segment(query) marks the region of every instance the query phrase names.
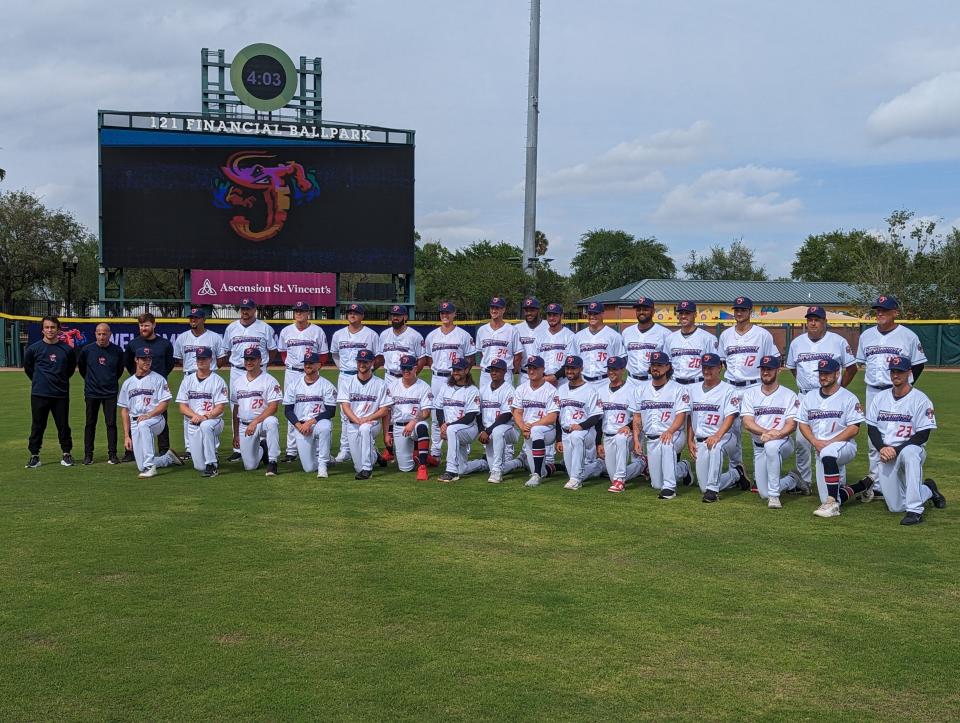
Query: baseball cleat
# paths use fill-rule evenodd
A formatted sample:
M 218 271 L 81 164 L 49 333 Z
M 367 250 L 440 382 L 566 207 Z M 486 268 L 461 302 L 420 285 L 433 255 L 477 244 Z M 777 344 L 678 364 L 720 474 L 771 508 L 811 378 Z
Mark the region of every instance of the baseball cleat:
M 283 461 L 285 463 L 292 463 L 297 461 L 298 459 L 297 455 L 292 455 L 294 454 L 287 453 L 284 458 Z
M 737 483 L 740 490 L 745 491 L 750 491 L 752 486 L 750 479 L 746 475 L 744 467 L 741 463 L 733 466 L 738 475 L 738 481 Z M 754 486 L 752 491 L 757 492 L 757 490 Z
M 204 470 L 201 474 L 202 477 L 208 478 L 212 478 L 218 476 L 219 472 L 218 468 L 216 464 L 211 463 L 206 465 Z
M 350 455 L 349 451 L 345 450 L 341 450 L 336 456 L 334 460 L 335 463 L 342 463 L 350 459 Z
M 121 463 L 121 461 L 116 454 L 111 454 L 108 459 L 107 463 L 111 465 L 116 465 Z
M 525 483 L 525 487 L 536 487 L 540 485 L 541 479 L 540 475 L 533 473 L 530 477 Z
M 438 467 L 440 462 L 437 455 L 429 454 L 427 458 L 427 465 L 430 467 Z
M 694 482 L 692 474 L 689 465 L 687 465 L 687 469 L 685 474 L 681 481 L 684 486 L 692 486 Z
M 25 466 L 25 468 L 34 469 L 40 467 L 41 463 L 39 455 L 32 455 Z
M 381 456 L 387 463 L 394 461 L 395 456 L 389 449 L 385 449 Z
M 120 461 L 122 463 L 135 462 L 135 454 L 130 450 L 126 450 L 124 454 Z
M 812 513 L 818 517 L 827 518 L 840 516 L 840 503 L 832 497 L 827 497 L 826 501 Z
M 570 478 L 564 485 L 564 489 L 571 490 L 577 490 L 581 488 L 582 482 L 578 479 L 574 478 Z
M 930 489 L 932 493 L 931 500 L 935 508 L 940 509 L 944 509 L 947 505 L 946 499 L 939 490 L 934 480 L 929 478 L 924 480 L 924 484 Z
M 908 526 L 919 524 L 923 522 L 923 518 L 922 514 L 914 512 L 907 512 L 901 520 L 899 525 Z
M 175 451 L 172 448 L 167 451 L 166 455 L 171 462 L 172 465 L 181 466 L 184 464 L 183 460 L 179 457 Z
M 61 460 L 60 464 L 65 467 L 69 467 L 73 466 L 74 462 L 72 454 L 68 453 L 64 453 Z
M 317 473 L 317 478 L 322 480 L 329 477 L 327 466 L 324 464 L 318 466 Z
M 92 454 L 85 454 L 83 460 L 83 465 L 89 465 L 93 464 L 93 458 Z
M 802 496 L 809 496 L 811 492 L 811 487 L 810 482 L 804 480 L 797 471 L 792 470 L 787 474 L 794 480 L 795 484 L 794 489 L 790 491 L 790 493 Z
M 675 498 L 677 494 L 675 489 L 670 489 L 664 488 L 659 492 L 657 499 L 664 500 L 671 500 Z
M 192 461 L 192 455 L 190 451 L 186 450 L 182 456 L 181 454 L 181 458 L 185 461 Z
M 362 470 L 355 474 L 355 480 L 367 480 L 371 478 L 372 474 L 372 470 Z
M 707 503 L 714 503 L 719 501 L 719 495 L 717 491 L 711 490 L 706 490 L 702 497 L 702 502 Z
M 138 474 L 138 478 L 143 479 L 151 478 L 157 476 L 157 469 L 154 465 L 146 468 Z
M 268 461 L 266 468 L 265 476 L 271 477 L 276 476 L 278 472 L 277 465 L 277 461 Z
M 417 481 L 428 481 L 428 469 L 426 465 L 418 465 L 417 469 L 416 478 Z
M 225 460 L 228 462 L 238 462 L 242 460 L 242 455 L 238 451 L 233 453 Z
M 782 509 L 782 504 L 779 497 L 774 497 L 772 496 L 768 498 L 768 505 L 767 505 L 769 509 Z
M 460 479 L 459 475 L 453 472 L 445 471 L 438 476 L 438 481 L 443 482 L 452 482 L 456 481 Z
M 499 472 L 491 472 L 488 481 L 489 483 L 498 484 L 502 482 L 502 474 Z
M 376 464 L 382 468 L 386 468 L 389 462 L 387 458 L 385 453 L 377 453 Z
M 869 489 L 864 490 L 857 495 L 862 503 L 870 503 L 876 497 L 874 492 L 871 488 L 867 488 Z
M 615 493 L 620 493 L 624 491 L 624 481 L 620 479 L 614 479 L 611 484 L 608 488 L 608 492 Z

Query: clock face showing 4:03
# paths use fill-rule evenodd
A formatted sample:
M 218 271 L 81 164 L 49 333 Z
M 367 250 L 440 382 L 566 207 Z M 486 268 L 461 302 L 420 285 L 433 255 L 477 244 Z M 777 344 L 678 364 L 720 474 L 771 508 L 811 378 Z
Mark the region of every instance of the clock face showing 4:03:
M 289 57 L 280 49 L 268 44 L 258 43 L 242 49 L 235 57 L 231 65 L 231 84 L 238 98 L 246 105 L 257 110 L 270 111 L 280 109 L 291 100 L 296 92 L 297 77 L 295 68 Z

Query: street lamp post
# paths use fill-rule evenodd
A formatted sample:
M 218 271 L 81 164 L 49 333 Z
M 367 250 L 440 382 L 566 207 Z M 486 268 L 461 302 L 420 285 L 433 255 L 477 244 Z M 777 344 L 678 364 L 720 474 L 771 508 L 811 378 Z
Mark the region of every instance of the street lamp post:
M 67 311 L 67 317 L 72 316 L 72 277 L 76 274 L 79 262 L 78 256 L 74 255 L 71 257 L 64 257 L 62 264 L 63 271 L 67 278 L 67 297 L 66 301 Z

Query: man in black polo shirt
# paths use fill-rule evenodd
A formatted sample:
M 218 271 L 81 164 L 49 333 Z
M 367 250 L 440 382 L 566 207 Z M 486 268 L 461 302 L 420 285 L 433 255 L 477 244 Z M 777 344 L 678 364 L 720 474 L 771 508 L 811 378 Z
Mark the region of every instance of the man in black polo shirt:
M 84 452 L 83 464 L 87 465 L 93 463 L 93 456 L 98 412 L 102 408 L 107 434 L 108 460 L 110 464 L 120 463 L 117 454 L 117 435 L 116 414 L 117 398 L 119 391 L 119 380 L 124 370 L 123 353 L 119 346 L 110 341 L 110 326 L 105 323 L 99 323 L 95 330 L 95 341 L 82 348 L 78 356 L 78 370 L 85 381 L 84 390 L 85 403 Z
M 71 430 L 69 426 L 69 379 L 76 369 L 77 359 L 74 350 L 65 342 L 59 340 L 60 322 L 56 317 L 46 316 L 41 319 L 42 338 L 25 349 L 23 361 L 24 371 L 31 380 L 31 402 L 32 422 L 28 445 L 30 456 L 26 468 L 37 468 L 41 465 L 39 455 L 49 415 L 53 416 L 57 428 L 62 454 L 61 464 L 68 467 L 73 465 Z
M 167 379 L 174 366 L 173 344 L 155 333 L 156 325 L 156 320 L 153 314 L 146 312 L 138 317 L 140 336 L 130 341 L 125 348 L 124 364 L 129 374 L 134 376 L 136 369 L 136 351 L 145 348 L 151 348 L 152 371 Z M 158 454 L 163 455 L 170 449 L 169 436 L 169 422 L 158 436 L 157 441 L 159 450 Z M 127 451 L 122 462 L 134 461 L 133 452 Z M 162 414 L 166 423 L 167 422 L 167 411 Z

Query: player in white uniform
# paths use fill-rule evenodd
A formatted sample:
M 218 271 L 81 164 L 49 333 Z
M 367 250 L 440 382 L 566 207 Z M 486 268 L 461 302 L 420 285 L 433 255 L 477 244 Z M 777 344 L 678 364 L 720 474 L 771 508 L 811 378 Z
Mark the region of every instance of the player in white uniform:
M 431 388 L 436 403 L 451 374 L 453 362 L 462 358 L 472 360 L 476 354 L 476 347 L 468 332 L 455 324 L 456 308 L 452 302 L 444 301 L 439 304 L 439 310 L 441 325 L 429 333 L 425 340 L 425 351 L 432 373 Z M 429 460 L 430 466 L 436 466 L 441 455 L 441 441 L 439 421 L 434 410 L 431 428 L 431 446 Z
M 806 496 L 810 493 L 809 483 L 804 483 L 794 470 L 781 477 L 782 462 L 792 454 L 795 447 L 793 436 L 797 426 L 796 419 L 800 404 L 798 396 L 790 389 L 779 384 L 778 375 L 781 365 L 781 357 L 766 355 L 759 361 L 761 385 L 752 387 L 745 392 L 741 401 L 741 416 L 744 428 L 752 435 L 754 459 L 754 478 L 760 498 L 768 500 L 768 508 L 781 509 L 780 493 L 796 491 Z
M 408 325 L 408 312 L 405 306 L 399 305 L 393 305 L 390 310 L 390 326 L 382 331 L 379 336 L 379 352 L 385 372 L 384 378 L 390 386 L 403 375 L 400 363 L 401 357 L 410 356 L 415 360 L 415 366 L 417 374 L 422 369 L 426 361 L 424 338 L 419 332 Z
M 697 481 L 703 494 L 702 501 L 706 503 L 718 502 L 721 491 L 737 485 L 741 490 L 749 491 L 750 484 L 741 466 L 722 472 L 723 458 L 737 448 L 732 431 L 740 409 L 739 392 L 720 377 L 722 361 L 719 355 L 710 353 L 702 355 L 701 370 L 705 381 L 689 386 L 690 400 L 690 411 L 687 428 L 687 443 L 691 457 L 695 460 Z
M 504 297 L 496 296 L 491 298 L 489 308 L 491 321 L 478 328 L 476 332 L 475 344 L 479 358 L 479 365 L 481 369 L 480 380 L 480 388 L 491 381 L 486 369 L 494 359 L 504 359 L 512 369 L 520 365 L 521 359 L 521 351 L 515 327 L 506 323 L 503 319 L 506 303 Z
M 228 353 L 223 344 L 223 336 L 205 327 L 206 312 L 203 308 L 195 307 L 190 310 L 188 318 L 190 326 L 190 331 L 178 334 L 173 344 L 173 351 L 174 361 L 182 366 L 185 379 L 197 371 L 196 352 L 201 348 L 207 348 L 211 350 L 213 355 L 210 364 L 210 369 L 215 371 L 219 368 L 216 360 L 227 357 Z M 192 453 L 189 442 L 189 427 L 186 423 L 183 428 L 184 442 L 184 459 L 190 459 Z
M 870 486 L 862 481 L 852 485 L 844 485 L 844 468 L 856 455 L 857 450 L 856 437 L 864 418 L 861 404 L 854 394 L 839 385 L 840 364 L 836 359 L 831 358 L 818 361 L 820 389 L 809 392 L 802 397 L 797 419 L 802 434 L 816 451 L 816 476 L 821 505 L 813 514 L 824 518 L 840 516 L 840 506 Z
M 603 414 L 596 388 L 584 380 L 582 375 L 583 361 L 578 355 L 567 355 L 564 366 L 568 383 L 558 390 L 559 406 L 558 421 L 561 431 L 561 439 L 555 448 L 564 455 L 564 462 L 569 478 L 564 488 L 570 490 L 580 489 L 584 480 L 601 475 L 604 463 L 598 458 L 596 448 L 597 428 L 601 426 Z
M 328 478 L 332 427 L 332 421 L 337 408 L 337 393 L 332 384 L 319 374 L 323 356 L 320 352 L 310 349 L 302 355 L 303 374 L 284 389 L 283 396 L 284 414 L 290 427 L 294 430 L 297 452 L 304 472 L 317 472 L 317 478 Z
M 685 442 L 683 430 L 690 407 L 689 390 L 671 379 L 672 369 L 670 358 L 665 352 L 653 352 L 650 358 L 649 372 L 651 379 L 649 384 L 638 384 L 629 411 L 633 416 L 632 421 L 634 451 L 638 456 L 643 453 L 642 439 L 646 438 L 646 455 L 652 488 L 659 490 L 658 499 L 667 500 L 675 498 L 678 478 L 683 478 L 688 485 L 691 477 L 688 462 L 677 460 Z
M 906 357 L 893 356 L 888 363 L 892 388 L 875 395 L 867 415 L 868 435 L 879 452 L 879 479 L 885 503 L 891 512 L 906 512 L 900 525 L 914 525 L 923 522 L 924 504 L 930 500 L 937 509 L 946 508 L 946 501 L 934 481 L 923 477 L 923 466 L 926 456 L 925 446 L 931 431 L 937 428 L 933 405 L 928 397 L 909 383 L 914 361 Z M 863 496 L 869 495 L 872 490 L 867 490 Z
M 519 438 L 519 433 L 513 422 L 512 405 L 515 393 L 513 385 L 505 379 L 509 366 L 504 359 L 494 359 L 486 369 L 490 382 L 480 385 L 481 431 L 477 439 L 484 445 L 489 472 L 488 482 L 496 484 L 502 482 L 503 476 L 523 466 L 522 459 L 514 457 L 513 452 L 514 445 Z
M 451 377 L 434 401 L 434 405 L 440 425 L 441 437 L 447 441 L 447 454 L 445 471 L 438 476 L 440 482 L 453 482 L 459 480 L 461 476 L 488 470 L 487 461 L 483 459 L 468 461 L 471 444 L 479 435 L 478 422 L 480 415 L 480 401 L 479 390 L 473 383 L 470 372 L 472 362 L 464 357 L 453 361 Z
M 675 308 L 680 328 L 670 333 L 664 345 L 664 352 L 670 357 L 674 375 L 672 381 L 682 385 L 687 385 L 701 382 L 700 364 L 703 355 L 707 353 L 718 353 L 718 340 L 714 335 L 696 325 L 697 317 L 695 302 L 687 300 L 679 302 Z
M 278 348 L 285 367 L 283 386 L 285 397 L 287 388 L 304 376 L 303 356 L 307 351 L 317 352 L 321 360 L 329 353 L 326 337 L 321 327 L 310 323 L 311 305 L 307 302 L 302 300 L 294 303 L 293 308 L 294 323 L 286 326 L 279 333 Z M 286 437 L 286 462 L 291 462 L 297 459 L 300 437 L 294 424 L 288 422 Z
M 607 474 L 612 483 L 607 491 L 614 493 L 624 492 L 625 482 L 645 472 L 647 467 L 645 455 L 641 454 L 634 458 L 632 454 L 632 415 L 630 411 L 639 382 L 627 377 L 627 357 L 609 357 L 607 363 L 609 384 L 600 390 L 598 397 L 603 414 L 602 436 L 597 448 L 598 456 L 604 460 Z
M 218 475 L 217 452 L 223 427 L 223 412 L 230 402 L 226 384 L 220 376 L 213 372 L 214 350 L 209 347 L 201 347 L 192 352 L 193 360 L 196 366 L 195 373 L 184 376 L 176 397 L 183 420 L 187 444 L 194 467 L 204 477 L 214 477 Z
M 121 409 L 121 416 L 124 434 L 124 449 L 133 452 L 140 473 L 138 478 L 149 478 L 157 475 L 157 468 L 184 464 L 172 449 L 159 456 L 155 455 L 154 441 L 166 425 L 163 415 L 172 397 L 166 379 L 152 370 L 152 350 L 148 347 L 141 347 L 135 351 L 135 374 L 126 379 L 119 391 L 117 404 Z
M 818 370 L 819 360 L 833 358 L 839 362 L 843 371 L 841 386 L 847 387 L 856 374 L 857 369 L 854 355 L 847 341 L 838 334 L 827 330 L 826 312 L 822 306 L 809 306 L 806 312 L 806 332 L 794 338 L 790 343 L 785 365 L 793 374 L 797 383 L 799 399 L 812 390 L 819 389 Z M 812 447 L 798 429 L 795 436 L 796 448 L 796 471 L 799 478 L 798 482 L 809 488 L 812 480 L 811 452 Z
M 621 356 L 625 354 L 623 339 L 616 330 L 604 324 L 604 305 L 599 302 L 590 302 L 586 308 L 588 326 L 575 334 L 570 346 L 570 353 L 583 359 L 583 378 L 598 390 L 608 384 L 606 373 L 606 360 L 611 356 Z
M 388 390 L 392 403 L 384 441 L 388 449 L 393 448 L 399 470 L 406 472 L 417 469 L 416 480 L 424 481 L 428 480 L 427 459 L 429 452 L 429 420 L 434 404 L 433 394 L 430 385 L 417 377 L 417 371 L 420 361 L 415 355 L 401 355 L 397 363 L 401 375 L 400 379 L 390 378 Z
M 277 349 L 274 332 L 271 326 L 257 317 L 257 306 L 253 298 L 243 298 L 239 306 L 240 319 L 230 323 L 224 332 L 223 345 L 230 367 L 229 389 L 231 393 L 237 381 L 246 375 L 244 353 L 247 348 L 255 348 L 260 351 L 262 368 L 266 370 L 270 362 L 271 352 Z M 236 462 L 242 459 L 240 449 L 235 447 L 227 461 Z M 238 439 L 237 428 L 233 427 L 233 438 Z M 231 396 L 231 410 L 233 405 Z
M 570 351 L 570 346 L 575 333 L 563 324 L 563 306 L 558 303 L 551 303 L 546 306 L 546 328 L 540 334 L 536 343 L 536 349 L 533 355 L 544 359 L 546 381 L 559 387 L 566 383 L 566 379 L 563 373 L 563 363 L 565 358 Z
M 649 381 L 649 358 L 653 352 L 664 351 L 667 339 L 671 332 L 663 326 L 654 322 L 655 303 L 651 298 L 640 296 L 634 304 L 637 321 L 637 325 L 631 325 L 622 332 L 627 358 L 627 370 L 631 380 L 645 382 Z
M 338 396 L 342 387 L 350 384 L 351 380 L 357 373 L 356 357 L 361 350 L 368 350 L 376 357 L 379 353 L 379 338 L 376 332 L 363 324 L 366 309 L 362 304 L 352 303 L 347 306 L 346 311 L 347 326 L 337 330 L 331 337 L 330 350 L 334 364 L 338 367 L 339 373 L 337 382 Z M 342 419 L 339 449 L 335 461 L 341 463 L 351 458 L 351 448 L 349 443 L 346 422 Z
M 540 336 L 548 329 L 548 323 L 541 318 L 541 305 L 539 300 L 534 297 L 526 297 L 521 304 L 521 313 L 524 319 L 515 325 L 518 345 L 521 352 L 520 367 L 512 370 L 518 374 L 518 385 L 526 381 L 527 370 L 525 364 L 527 359 L 538 354 L 537 348 Z
M 380 431 L 383 420 L 388 417 L 392 403 L 386 383 L 372 374 L 376 356 L 370 349 L 360 349 L 355 356 L 357 374 L 346 376 L 344 383 L 338 385 L 338 400 L 342 413 L 342 424 L 346 427 L 350 454 L 356 472 L 355 479 L 364 480 L 371 478 L 373 466 L 377 461 L 376 439 Z
M 514 422 L 523 438 L 523 449 L 532 476 L 524 484 L 528 487 L 538 487 L 540 482 L 555 471 L 551 452 L 556 442 L 556 423 L 559 407 L 556 387 L 544 380 L 544 360 L 536 355 L 526 360 L 527 380 L 517 388 L 512 405 Z
M 888 295 L 879 296 L 873 305 L 878 325 L 867 329 L 860 336 L 855 362 L 865 366 L 866 404 L 868 410 L 876 395 L 891 388 L 888 365 L 891 358 L 895 356 L 908 358 L 911 363 L 911 384 L 915 384 L 928 361 L 918 338 L 913 331 L 896 323 L 900 305 L 895 297 Z M 879 477 L 879 453 L 868 439 L 869 471 L 868 475 L 874 492 L 880 492 Z
M 234 447 L 239 447 L 244 469 L 250 471 L 257 469 L 266 454 L 266 476 L 271 477 L 277 475 L 277 460 L 280 454 L 279 439 L 279 419 L 275 416 L 282 398 L 281 385 L 262 367 L 260 351 L 255 347 L 249 347 L 243 354 L 245 373 L 234 381 L 229 390 L 233 411 Z

